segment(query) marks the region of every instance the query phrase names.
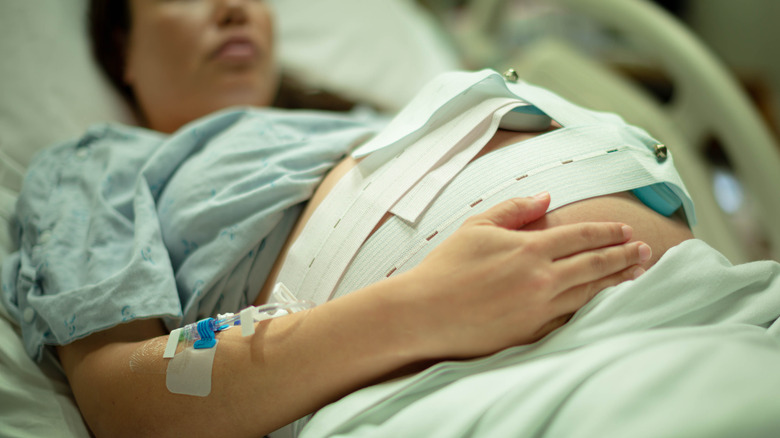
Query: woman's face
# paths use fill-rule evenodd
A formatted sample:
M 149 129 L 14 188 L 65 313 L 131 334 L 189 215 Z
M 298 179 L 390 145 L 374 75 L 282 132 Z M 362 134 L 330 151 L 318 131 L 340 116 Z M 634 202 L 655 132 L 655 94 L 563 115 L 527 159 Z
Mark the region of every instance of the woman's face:
M 220 109 L 236 105 L 268 106 L 272 103 L 278 84 L 278 74 L 274 63 L 272 18 L 268 5 L 263 0 L 130 0 L 131 26 L 127 47 L 125 80 L 133 89 L 148 127 L 164 132 L 173 132 L 184 124 Z

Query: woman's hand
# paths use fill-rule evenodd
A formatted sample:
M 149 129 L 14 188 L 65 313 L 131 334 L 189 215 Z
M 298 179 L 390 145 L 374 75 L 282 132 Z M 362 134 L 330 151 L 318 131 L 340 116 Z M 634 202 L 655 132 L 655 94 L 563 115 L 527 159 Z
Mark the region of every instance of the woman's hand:
M 572 315 L 604 288 L 635 278 L 645 271 L 637 265 L 650 259 L 650 247 L 640 242 L 630 242 L 632 228 L 619 223 L 585 223 L 561 226 L 540 231 L 517 231 L 523 226 L 543 216 L 549 206 L 550 196 L 545 193 L 532 198 L 519 198 L 506 201 L 481 214 L 471 217 L 449 238 L 428 255 L 420 265 L 407 273 L 415 277 L 412 290 L 408 290 L 412 308 L 407 323 L 417 328 L 415 341 L 432 357 L 471 357 L 489 354 L 510 346 L 534 342 L 565 323 Z

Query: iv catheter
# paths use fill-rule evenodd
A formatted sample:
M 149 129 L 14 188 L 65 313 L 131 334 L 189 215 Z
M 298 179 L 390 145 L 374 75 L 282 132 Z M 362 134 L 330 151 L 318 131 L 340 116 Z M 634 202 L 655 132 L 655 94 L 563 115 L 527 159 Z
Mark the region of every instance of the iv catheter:
M 231 313 L 220 314 L 215 318 L 209 317 L 172 331 L 169 338 L 164 357 L 170 358 L 175 354 L 176 346 L 182 342 L 186 345 L 191 345 L 196 349 L 212 348 L 216 344 L 215 333 L 237 326 L 241 326 L 243 336 L 248 336 L 254 333 L 254 323 L 312 308 L 316 305 L 312 301 L 304 300 L 299 300 L 281 283 L 277 283 L 272 293 L 268 304 L 247 307 L 237 314 Z

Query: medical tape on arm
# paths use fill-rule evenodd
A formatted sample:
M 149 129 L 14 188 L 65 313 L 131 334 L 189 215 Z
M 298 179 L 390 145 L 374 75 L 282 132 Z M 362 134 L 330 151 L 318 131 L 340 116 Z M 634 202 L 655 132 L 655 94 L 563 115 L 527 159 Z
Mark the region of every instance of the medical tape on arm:
M 204 397 L 210 394 L 211 390 L 211 378 L 214 358 L 216 353 L 216 341 L 213 347 L 204 349 L 197 349 L 188 347 L 171 359 L 168 365 L 166 373 L 166 387 L 172 393 Z
M 169 336 L 169 340 L 164 353 L 164 358 L 170 358 L 166 372 L 166 388 L 173 393 L 205 397 L 211 393 L 211 378 L 214 358 L 218 342 L 215 337 L 216 332 L 220 330 L 214 318 L 208 318 L 173 331 Z M 180 343 L 184 344 L 182 350 L 177 352 L 176 350 Z
M 313 307 L 314 303 L 297 299 L 282 283 L 277 283 L 270 297 L 270 303 L 262 306 L 249 306 L 237 315 L 230 313 L 218 315 L 217 318 L 208 318 L 172 331 L 169 336 L 163 352 L 163 359 L 169 359 L 166 371 L 166 387 L 172 393 L 204 397 L 210 394 L 214 359 L 219 341 L 215 334 L 240 324 L 242 336 L 254 335 L 255 322 L 290 314 Z

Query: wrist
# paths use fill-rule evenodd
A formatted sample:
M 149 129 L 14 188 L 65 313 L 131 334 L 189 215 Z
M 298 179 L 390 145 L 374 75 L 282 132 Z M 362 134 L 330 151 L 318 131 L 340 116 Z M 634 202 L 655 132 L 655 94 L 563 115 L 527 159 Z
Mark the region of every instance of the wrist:
M 376 285 L 384 286 L 369 297 L 372 319 L 381 323 L 384 341 L 389 346 L 393 346 L 386 351 L 394 353 L 407 364 L 439 358 L 433 342 L 437 318 L 436 309 L 432 308 L 426 297 L 432 288 L 436 286 L 427 282 L 414 270 L 385 280 Z

